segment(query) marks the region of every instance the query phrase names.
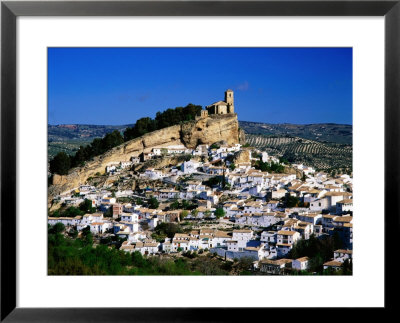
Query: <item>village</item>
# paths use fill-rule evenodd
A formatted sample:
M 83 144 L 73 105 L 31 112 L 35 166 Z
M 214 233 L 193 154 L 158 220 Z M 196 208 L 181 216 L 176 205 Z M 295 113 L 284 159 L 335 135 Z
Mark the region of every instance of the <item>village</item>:
M 309 239 L 312 235 L 317 238 L 337 234 L 343 243 L 344 249 L 335 250 L 330 261 L 324 263 L 324 269 L 340 270 L 346 260 L 352 259 L 352 221 L 352 178 L 346 173 L 331 179 L 327 174 L 301 164 L 290 165 L 298 172 L 292 173 L 269 173 L 252 167 L 252 162 L 259 160 L 270 165 L 288 166 L 264 152 L 237 144 L 233 146 L 223 145 L 201 145 L 191 151 L 182 147 L 153 148 L 152 153 L 108 166 L 103 176 L 124 179 L 134 176 L 140 181 L 153 182 L 152 186 L 139 191 L 127 190 L 115 190 L 113 183 L 107 187 L 97 187 L 86 184 L 57 197 L 58 201 L 66 206 L 77 206 L 87 200 L 95 212 L 73 217 L 48 217 L 49 226 L 59 222 L 80 232 L 86 228 L 98 238 L 113 235 L 123 239 L 120 249 L 130 253 L 137 251 L 144 255 L 180 254 L 189 251 L 195 252 L 204 251 L 216 254 L 227 261 L 247 257 L 253 260 L 253 269 L 269 274 L 279 274 L 289 267 L 295 270 L 307 270 L 309 258 L 304 256 L 293 260 L 286 258 L 297 241 Z M 187 160 L 178 165 L 161 169 L 148 168 L 137 174 L 131 171 L 131 166 L 160 156 L 185 155 Z M 161 223 L 178 223 L 189 229 L 158 241 L 154 237 L 155 230 Z M 237 155 L 248 157 L 246 161 L 235 164 L 230 157 Z M 200 156 L 205 162 L 192 159 Z M 294 200 L 296 205 L 288 205 Z M 303 174 L 300 179 L 297 174 Z M 118 202 L 125 200 L 132 202 Z
M 281 156 L 274 156 L 246 144 L 237 143 L 229 144 L 224 140 L 209 144 L 199 144 L 193 150 L 181 145 L 154 147 L 149 151 L 133 156 L 129 159 L 107 164 L 103 172 L 74 188 L 54 197 L 53 201 L 65 210 L 78 210 L 79 206 L 89 213 L 68 216 L 58 211 L 49 212 L 48 223 L 51 227 L 61 222 L 68 230 L 76 230 L 78 238 L 84 232 L 90 232 L 95 238 L 95 244 L 107 241 L 110 248 L 117 248 L 128 253 L 138 252 L 145 257 L 179 256 L 191 254 L 207 253 L 226 261 L 250 260 L 251 272 L 261 274 L 286 274 L 296 272 L 312 272 L 318 267 L 330 273 L 340 272 L 351 267 L 353 243 L 353 180 L 350 174 L 328 174 L 302 164 L 291 164 Z M 200 111 L 196 119 L 206 118 L 217 115 L 234 115 L 233 90 L 226 90 L 225 101 L 218 101 Z M 319 250 L 318 244 L 323 245 L 324 251 Z M 168 159 L 172 163 L 163 164 Z

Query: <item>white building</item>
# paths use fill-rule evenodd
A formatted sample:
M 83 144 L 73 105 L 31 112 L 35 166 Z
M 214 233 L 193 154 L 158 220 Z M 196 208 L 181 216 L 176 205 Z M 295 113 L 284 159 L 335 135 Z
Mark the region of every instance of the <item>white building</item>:
M 250 241 L 253 237 L 253 232 L 252 230 L 248 230 L 242 229 L 244 230 L 233 230 L 232 240 L 237 241 L 239 251 L 242 251 L 246 246 L 249 240 Z
M 296 270 L 307 270 L 309 266 L 309 258 L 307 257 L 301 257 L 303 258 L 299 258 L 292 261 L 292 268 Z
M 196 172 L 197 172 L 197 168 L 200 167 L 200 163 L 199 163 L 195 161 L 189 160 L 190 161 L 186 161 L 181 164 L 181 171 L 185 174 L 190 174 Z

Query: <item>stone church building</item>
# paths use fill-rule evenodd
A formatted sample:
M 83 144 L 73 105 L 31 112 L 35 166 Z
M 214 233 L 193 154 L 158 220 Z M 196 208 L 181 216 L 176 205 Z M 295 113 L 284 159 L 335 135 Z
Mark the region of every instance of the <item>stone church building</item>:
M 234 100 L 233 91 L 229 89 L 225 92 L 225 101 L 219 101 L 212 104 L 206 107 L 206 111 L 207 110 L 209 115 L 214 114 L 229 114 L 234 113 Z

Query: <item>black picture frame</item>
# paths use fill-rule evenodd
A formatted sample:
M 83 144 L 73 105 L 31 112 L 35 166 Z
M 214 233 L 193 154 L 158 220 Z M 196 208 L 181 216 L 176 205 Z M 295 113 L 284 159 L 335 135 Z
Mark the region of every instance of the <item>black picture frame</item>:
M 16 22 L 17 17 L 22 16 L 384 16 L 385 22 L 385 180 L 385 214 L 385 310 L 391 310 L 395 305 L 391 293 L 398 284 L 398 275 L 392 274 L 395 264 L 390 262 L 391 257 L 397 258 L 393 237 L 399 237 L 399 224 L 398 209 L 400 176 L 399 171 L 400 160 L 399 137 L 400 103 L 400 0 L 358 1 L 346 1 L 318 0 L 310 1 L 261 0 L 257 1 L 67 1 L 63 2 L 57 1 L 1 1 L 1 241 L 1 295 L 1 322 L 84 322 L 88 321 L 105 322 L 148 322 L 223 321 L 242 321 L 240 313 L 246 309 L 237 308 L 233 309 L 223 308 L 209 309 L 177 308 L 17 308 L 16 273 L 16 160 Z M 282 308 L 271 309 L 259 308 L 246 311 L 246 315 L 251 314 L 253 320 L 277 317 L 283 313 Z M 284 310 L 285 316 L 300 311 L 294 308 Z M 321 318 L 329 316 L 329 303 Z

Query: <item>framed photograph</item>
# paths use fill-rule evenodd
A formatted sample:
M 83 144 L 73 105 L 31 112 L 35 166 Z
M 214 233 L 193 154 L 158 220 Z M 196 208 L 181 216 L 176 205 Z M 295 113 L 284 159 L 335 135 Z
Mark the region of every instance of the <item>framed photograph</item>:
M 396 1 L 262 1 L 72 1 L 2 1 L 1 11 L 1 320 L 7 322 L 32 321 L 210 321 L 236 320 L 240 311 L 247 310 L 262 318 L 268 311 L 278 318 L 282 310 L 316 308 L 371 308 L 390 309 L 393 304 L 389 296 L 392 277 L 387 259 L 394 254 L 394 236 L 398 235 L 397 217 L 399 146 L 397 124 L 399 117 L 399 24 L 400 4 Z

